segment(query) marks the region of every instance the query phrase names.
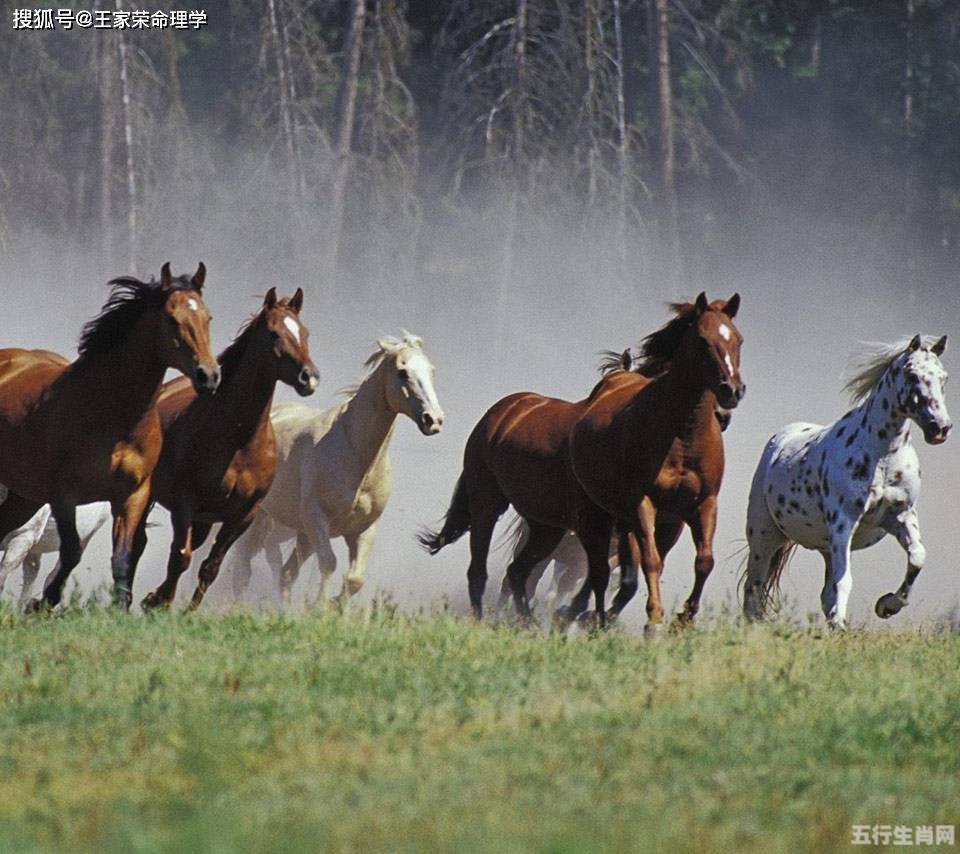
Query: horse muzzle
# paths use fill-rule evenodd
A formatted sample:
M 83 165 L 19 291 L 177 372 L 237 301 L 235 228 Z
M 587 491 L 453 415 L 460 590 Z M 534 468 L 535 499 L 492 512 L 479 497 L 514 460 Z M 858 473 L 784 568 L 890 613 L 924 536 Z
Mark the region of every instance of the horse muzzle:
M 216 391 L 219 385 L 221 376 L 220 370 L 218 365 L 207 367 L 198 363 L 193 372 L 192 379 L 193 385 L 197 393 L 201 395 L 211 395 Z
M 939 445 L 944 443 L 952 429 L 952 423 L 948 423 L 942 426 L 934 422 L 924 425 L 923 430 L 924 438 L 927 443 L 933 445 Z
M 444 420 L 444 415 L 442 411 L 435 411 L 425 410 L 417 420 L 418 427 L 423 435 L 435 435 L 441 432 Z
M 310 367 L 303 367 L 298 374 L 294 388 L 300 396 L 305 397 L 313 394 L 319 386 L 319 372 L 312 366 Z
M 715 393 L 718 403 L 723 409 L 730 410 L 735 409 L 746 393 L 746 386 L 743 382 L 735 385 L 728 382 L 721 382 Z

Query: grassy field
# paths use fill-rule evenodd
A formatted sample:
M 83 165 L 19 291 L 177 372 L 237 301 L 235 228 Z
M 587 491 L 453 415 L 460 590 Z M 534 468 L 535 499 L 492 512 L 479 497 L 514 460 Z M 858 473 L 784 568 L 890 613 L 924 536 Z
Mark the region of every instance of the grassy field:
M 0 614 L 0 850 L 214 851 L 425 850 L 477 851 L 782 851 L 847 849 L 853 823 L 960 824 L 960 635 L 953 633 L 823 635 L 794 628 L 715 628 L 649 642 L 627 633 L 565 638 L 442 616 L 407 618 L 384 610 L 375 615 L 260 615 L 123 617 L 112 613 L 75 611 L 41 619 Z

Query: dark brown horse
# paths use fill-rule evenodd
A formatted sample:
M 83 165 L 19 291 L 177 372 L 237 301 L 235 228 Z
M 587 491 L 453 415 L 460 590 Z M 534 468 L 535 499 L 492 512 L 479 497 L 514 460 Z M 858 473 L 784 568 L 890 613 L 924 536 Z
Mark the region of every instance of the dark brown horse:
M 732 410 L 746 392 L 738 369 L 742 337 L 732 322 L 740 303 L 738 294 L 726 302 L 709 304 L 702 292 L 694 304 L 674 305 L 676 317 L 646 340 L 647 353 L 670 353 L 667 369 L 652 380 L 621 385 L 590 403 L 570 434 L 570 457 L 573 474 L 589 500 L 578 521 L 577 533 L 588 556 L 589 577 L 562 616 L 575 617 L 585 609 L 591 589 L 595 596 L 601 625 L 604 621 L 603 603 L 609 575 L 608 549 L 612 530 L 635 533 L 648 590 L 648 626 L 661 626 L 664 616 L 659 587 L 662 564 L 663 523 L 668 520 L 678 536 L 684 522 L 690 526 L 696 547 L 695 584 L 680 619 L 691 620 L 696 616 L 703 587 L 714 565 L 712 542 L 716 524 L 717 500 L 724 468 L 723 442 L 715 411 L 717 404 Z M 617 614 L 633 594 L 624 581 L 613 606 Z M 624 578 L 637 572 L 633 558 L 623 567 Z
M 585 400 L 573 403 L 527 392 L 510 395 L 493 406 L 478 423 L 467 442 L 463 469 L 442 529 L 438 533 L 424 532 L 419 539 L 432 554 L 470 530 L 471 562 L 467 573 L 473 611 L 480 616 L 487 574 L 486 564 L 493 527 L 510 503 L 529 526 L 529 536 L 507 571 L 518 613 L 529 616 L 526 583 L 531 568 L 552 552 L 566 531 L 593 533 L 585 525 L 596 512 L 571 470 L 569 439 L 573 426 L 593 407 L 613 394 L 635 394 L 669 370 L 681 338 L 675 330 L 688 327 L 693 303 L 675 307 L 681 316 L 644 341 L 639 373 L 619 370 L 605 376 Z M 676 542 L 685 520 L 664 508 L 656 531 L 659 548 L 665 554 Z M 618 613 L 637 591 L 636 569 L 625 571 L 613 610 Z M 619 559 L 622 566 L 635 566 L 629 536 L 620 537 Z M 720 427 L 713 413 L 714 399 L 708 408 L 718 436 Z M 715 313 L 729 303 L 717 302 L 707 308 Z M 585 600 L 575 613 L 566 609 L 563 616 L 575 616 L 585 609 Z M 607 530 L 604 551 L 609 549 L 612 525 Z M 728 301 L 735 314 L 738 297 Z M 735 391 L 726 404 L 736 405 Z M 630 533 L 632 526 L 623 525 L 622 534 Z
M 210 394 L 218 387 L 220 371 L 209 345 L 209 314 L 200 294 L 206 273 L 202 263 L 193 277 L 171 275 L 169 264 L 163 265 L 160 281 L 143 282 L 127 277 L 112 280 L 113 292 L 99 315 L 83 328 L 77 360 L 72 363 L 48 351 L 0 350 L 0 481 L 12 490 L 9 499 L 0 506 L 0 539 L 31 517 L 45 502 L 51 505 L 61 544 L 59 570 L 46 581 L 43 598 L 30 604 L 31 609 L 59 603 L 66 578 L 79 561 L 81 549 L 75 523 L 76 505 L 105 500 L 110 501 L 114 520 L 112 567 L 115 603 L 126 608 L 130 605 L 133 576 L 132 551 L 148 504 L 151 477 L 160 454 L 162 439 L 159 415 L 154 407 L 166 370 L 172 367 L 186 374 L 200 394 Z
M 171 512 L 173 536 L 165 581 L 142 601 L 143 608 L 168 607 L 174 597 L 179 578 L 188 567 L 194 550 L 203 545 L 213 524 L 222 523 L 209 556 L 201 563 L 199 582 L 189 607 L 198 608 L 209 585 L 215 580 L 226 552 L 251 523 L 273 481 L 276 468 L 276 441 L 269 416 L 277 380 L 292 386 L 302 397 L 314 393 L 319 377 L 308 351 L 308 331 L 299 318 L 304 295 L 299 288 L 292 298 L 278 299 L 272 287 L 259 310 L 219 359 L 223 379 L 214 398 L 198 397 L 182 379 L 165 384 L 158 403 L 164 434 L 163 450 L 154 476 L 151 501 L 158 501 Z M 147 538 L 141 535 L 135 561 L 141 556 Z
M 536 564 L 528 575 L 526 584 L 527 598 L 531 600 L 548 566 L 555 555 L 562 553 L 562 560 L 555 569 L 554 582 L 563 587 L 572 586 L 587 576 L 586 558 L 575 536 L 571 533 L 570 545 L 565 549 L 563 540 L 553 553 Z M 598 370 L 605 375 L 613 371 L 633 371 L 651 378 L 664 370 L 666 364 L 662 356 L 637 360 L 629 348 L 620 353 L 615 351 L 606 351 Z M 683 526 L 682 521 L 665 512 L 658 512 L 656 528 L 658 547 L 663 560 L 676 542 Z M 513 541 L 512 555 L 518 555 L 529 535 L 529 528 L 518 518 L 513 525 L 511 537 Z M 721 431 L 725 431 L 731 422 L 732 412 L 718 405 L 714 411 Z M 508 599 L 512 598 L 512 589 L 508 575 L 504 575 L 501 587 L 499 607 L 503 607 Z M 611 570 L 618 569 L 619 548 L 617 542 L 611 541 Z M 637 583 L 634 577 L 634 590 Z M 638 548 L 634 542 L 631 547 Z

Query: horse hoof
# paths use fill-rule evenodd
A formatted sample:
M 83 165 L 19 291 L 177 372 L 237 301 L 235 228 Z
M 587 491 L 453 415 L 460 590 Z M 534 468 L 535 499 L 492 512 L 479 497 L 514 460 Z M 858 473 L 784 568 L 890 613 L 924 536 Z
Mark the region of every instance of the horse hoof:
M 647 623 L 644 627 L 644 637 L 649 640 L 654 640 L 663 636 L 664 630 L 664 623 Z
M 44 598 L 34 598 L 28 600 L 24 606 L 24 614 L 36 614 L 46 612 L 50 607 Z
M 141 602 L 141 607 L 143 611 L 147 611 L 154 610 L 161 607 L 165 607 L 170 604 L 160 599 L 156 591 L 152 591 L 145 596 Z
M 876 615 L 882 619 L 887 619 L 896 614 L 903 608 L 904 604 L 900 598 L 895 593 L 890 593 L 879 598 L 876 603 L 875 610 Z

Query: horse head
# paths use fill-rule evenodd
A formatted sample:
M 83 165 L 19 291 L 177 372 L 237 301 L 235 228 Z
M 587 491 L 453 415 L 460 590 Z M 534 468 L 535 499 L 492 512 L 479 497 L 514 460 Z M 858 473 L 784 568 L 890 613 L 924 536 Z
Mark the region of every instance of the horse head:
M 378 341 L 384 364 L 385 388 L 386 399 L 391 410 L 399 414 L 403 414 L 413 420 L 424 435 L 435 435 L 442 430 L 444 414 L 438 400 L 434 385 L 435 369 L 422 348 L 422 339 L 406 332 L 402 339 L 385 338 Z
M 278 361 L 278 378 L 295 389 L 300 396 L 310 396 L 317 388 L 319 381 L 319 373 L 310 356 L 308 345 L 309 331 L 299 318 L 303 302 L 303 292 L 300 287 L 291 298 L 277 298 L 276 289 L 272 286 L 265 296 L 261 312 L 262 323 L 270 338 L 273 353 Z
M 739 294 L 735 294 L 727 301 L 708 302 L 705 292 L 701 292 L 694 303 L 695 321 L 690 328 L 690 334 L 695 340 L 695 349 L 692 355 L 696 365 L 709 388 L 714 392 L 720 407 L 727 410 L 734 410 L 745 394 L 747 388 L 740 375 L 740 350 L 743 338 L 733 322 L 740 304 Z
M 161 356 L 169 367 L 175 368 L 190 378 L 198 394 L 211 394 L 219 387 L 220 369 L 210 345 L 209 327 L 211 316 L 202 298 L 202 291 L 206 270 L 202 261 L 192 278 L 185 275 L 173 277 L 168 262 L 162 266 L 159 289 L 164 298 L 162 310 L 163 316 L 163 327 L 160 339 Z
M 891 363 L 890 377 L 894 387 L 898 407 L 920 427 L 928 444 L 942 444 L 952 429 L 952 423 L 946 406 L 945 387 L 948 375 L 940 360 L 946 348 L 947 337 L 943 336 L 929 347 L 924 346 L 923 338 L 919 334 L 914 336 L 900 356 Z

